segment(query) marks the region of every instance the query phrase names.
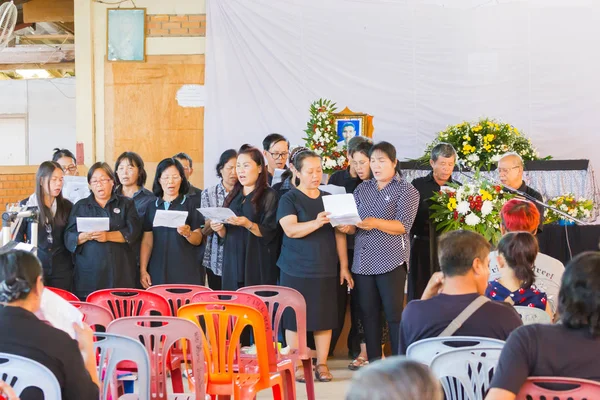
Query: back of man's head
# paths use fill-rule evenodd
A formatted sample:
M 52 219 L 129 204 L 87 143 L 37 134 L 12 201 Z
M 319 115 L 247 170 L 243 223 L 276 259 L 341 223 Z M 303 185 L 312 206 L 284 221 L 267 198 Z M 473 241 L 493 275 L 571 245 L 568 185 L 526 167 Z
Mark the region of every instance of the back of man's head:
M 491 246 L 487 240 L 481 235 L 472 231 L 462 230 L 457 230 L 445 234 L 440 237 L 438 244 L 438 253 L 441 270 L 446 277 L 464 276 L 471 270 L 474 264 L 474 260 L 479 259 L 482 263 L 489 255 Z M 489 267 L 485 264 L 485 268 Z
M 505 231 L 510 232 L 524 231 L 535 234 L 540 222 L 540 213 L 534 204 L 530 201 L 518 199 L 510 199 L 501 209 L 501 215 L 502 225 Z

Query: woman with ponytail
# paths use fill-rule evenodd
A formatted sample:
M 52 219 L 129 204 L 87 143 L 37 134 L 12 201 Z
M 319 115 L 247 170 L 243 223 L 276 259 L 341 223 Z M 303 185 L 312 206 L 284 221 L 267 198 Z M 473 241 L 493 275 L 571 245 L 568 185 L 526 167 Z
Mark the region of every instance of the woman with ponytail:
M 534 307 L 547 311 L 553 320 L 553 314 L 548 302 L 546 294 L 538 290 L 534 284 L 535 278 L 534 265 L 539 249 L 537 240 L 530 232 L 510 232 L 503 236 L 498 245 L 498 254 L 497 259 L 500 271 L 500 278 L 489 283 L 486 292 L 486 296 L 493 300 L 504 301 L 516 306 L 523 306 Z

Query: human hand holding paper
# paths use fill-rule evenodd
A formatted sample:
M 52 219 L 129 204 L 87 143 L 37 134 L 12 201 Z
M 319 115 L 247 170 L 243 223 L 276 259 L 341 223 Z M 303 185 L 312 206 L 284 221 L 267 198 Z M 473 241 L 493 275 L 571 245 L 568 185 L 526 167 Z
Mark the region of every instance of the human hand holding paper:
M 332 226 L 335 227 L 339 225 L 355 225 L 361 221 L 356 205 L 353 194 L 337 194 L 339 195 L 322 196 L 325 211 L 330 213 L 329 218 Z
M 153 222 L 153 227 L 158 227 L 177 228 L 186 225 L 186 221 L 189 213 L 185 211 L 157 210 Z
M 205 220 L 209 220 L 213 223 L 224 223 L 228 218 L 232 217 L 236 217 L 235 213 L 231 209 L 223 207 L 205 207 L 196 209 L 204 216 Z
M 77 227 L 77 231 L 81 233 L 109 231 L 110 229 L 110 225 L 109 218 L 107 217 L 96 218 L 92 217 L 76 217 Z

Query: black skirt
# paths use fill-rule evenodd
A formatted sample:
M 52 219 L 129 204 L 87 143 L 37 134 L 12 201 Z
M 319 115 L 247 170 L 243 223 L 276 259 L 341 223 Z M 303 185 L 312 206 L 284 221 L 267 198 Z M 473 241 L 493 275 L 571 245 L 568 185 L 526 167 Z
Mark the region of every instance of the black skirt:
M 307 331 L 316 331 L 329 330 L 338 328 L 337 313 L 337 286 L 339 282 L 337 277 L 307 278 L 296 277 L 287 274 L 281 270 L 280 281 L 280 286 L 289 287 L 294 289 L 301 293 L 305 298 L 307 309 Z M 289 309 L 283 313 L 283 327 L 293 331 L 297 330 L 295 317 L 293 312 Z

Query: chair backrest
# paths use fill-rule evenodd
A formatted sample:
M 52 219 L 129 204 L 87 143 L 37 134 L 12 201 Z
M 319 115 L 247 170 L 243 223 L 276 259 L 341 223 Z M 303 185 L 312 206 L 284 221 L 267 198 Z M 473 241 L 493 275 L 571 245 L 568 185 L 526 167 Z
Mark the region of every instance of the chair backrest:
M 54 374 L 45 366 L 33 360 L 20 356 L 4 353 L 0 353 L 0 377 L 8 384 L 12 387 L 18 397 L 24 389 L 28 387 L 38 387 L 43 393 L 45 399 L 61 399 L 61 388 Z
M 306 359 L 310 358 L 310 351 L 306 342 L 306 302 L 302 294 L 294 289 L 285 287 L 270 285 L 258 285 L 256 286 L 250 286 L 238 289 L 238 292 L 253 294 L 261 298 L 268 308 L 269 312 L 269 319 L 272 324 L 273 341 L 277 343 L 280 324 L 284 310 L 289 307 L 295 312 L 297 329 L 298 345 L 298 355 L 300 359 Z
M 483 400 L 489 389 L 491 380 L 501 352 L 500 348 L 489 348 L 480 347 L 476 348 L 451 350 L 447 352 L 440 354 L 434 358 L 431 364 L 431 369 L 434 374 L 441 382 L 447 400 Z
M 94 333 L 95 339 L 94 345 L 99 355 L 99 361 L 98 376 L 102 389 L 101 400 L 114 399 L 118 398 L 115 376 L 117 369 L 117 364 L 123 361 L 131 361 L 135 363 L 137 367 L 137 381 L 136 385 L 139 399 L 150 399 L 150 393 L 149 389 L 150 379 L 150 363 L 148 354 L 142 344 L 136 340 L 125 336 L 107 333 Z M 109 388 L 111 396 L 109 398 Z
M 166 299 L 161 295 L 143 290 L 123 288 L 107 289 L 99 290 L 90 294 L 87 298 L 87 302 L 99 305 L 108 309 L 113 315 L 115 319 L 124 317 L 135 316 L 144 316 L 151 315 L 151 312 L 158 312 L 162 316 L 171 316 L 171 309 Z
M 430 366 L 433 359 L 438 355 L 452 350 L 461 349 L 471 349 L 480 347 L 491 348 L 497 348 L 501 349 L 506 342 L 500 340 L 488 338 L 478 337 L 457 336 L 455 337 L 437 337 L 424 339 L 413 343 L 407 348 L 407 357 L 411 359 Z
M 556 313 L 558 305 L 558 296 L 561 284 L 562 277 L 565 268 L 562 262 L 552 257 L 542 253 L 538 253 L 536 259 L 534 268 L 536 277 L 534 283 L 536 287 L 547 295 L 550 304 L 554 313 Z
M 582 379 L 554 377 L 529 377 L 516 396 L 516 400 L 542 400 L 546 399 L 559 400 L 585 400 L 600 399 L 600 384 L 599 382 Z M 552 389 L 540 386 L 541 383 L 543 385 L 552 384 Z
M 83 322 L 84 322 L 94 329 L 94 326 L 99 325 L 106 329 L 110 323 L 114 320 L 113 314 L 105 307 L 95 304 L 84 302 L 76 301 L 72 301 L 71 304 L 78 309 L 84 315 Z
M 538 308 L 533 307 L 519 306 L 515 306 L 514 308 L 521 317 L 522 321 L 524 325 L 535 324 L 551 324 L 552 320 L 547 312 Z
M 65 300 L 70 302 L 73 301 L 80 301 L 80 299 L 74 294 L 68 291 L 62 289 L 46 286 L 45 288 L 53 292 L 61 297 Z
M 191 355 L 191 359 L 196 398 L 203 399 L 205 395 L 204 376 L 204 357 L 202 347 L 201 330 L 191 321 L 175 317 L 154 317 L 127 317 L 113 321 L 108 327 L 107 332 L 130 337 L 140 341 L 144 346 L 150 358 L 151 372 L 151 379 L 150 390 L 151 398 L 167 398 L 168 394 L 167 381 L 167 366 L 168 362 L 167 355 L 170 349 L 181 339 L 187 340 Z
M 197 293 L 211 291 L 213 290 L 205 286 L 185 284 L 164 284 L 162 285 L 158 285 L 152 286 L 147 289 L 148 292 L 156 293 L 163 296 L 168 302 L 171 308 L 171 312 L 173 316 L 177 314 L 177 310 L 182 306 L 192 302 L 192 297 Z
M 204 326 L 203 335 L 203 343 L 208 372 L 208 379 L 211 384 L 221 384 L 230 385 L 234 380 L 234 366 L 237 354 L 236 350 L 238 346 L 243 329 L 248 326 L 252 328 L 254 340 L 256 347 L 258 371 L 261 380 L 256 384 L 269 388 L 270 374 L 269 361 L 274 353 L 271 337 L 267 337 L 267 329 L 264 322 L 264 318 L 258 310 L 248 306 L 226 302 L 212 302 L 191 304 L 181 307 L 178 312 L 179 317 L 190 320 L 200 327 Z M 231 322 L 231 330 L 227 329 Z

